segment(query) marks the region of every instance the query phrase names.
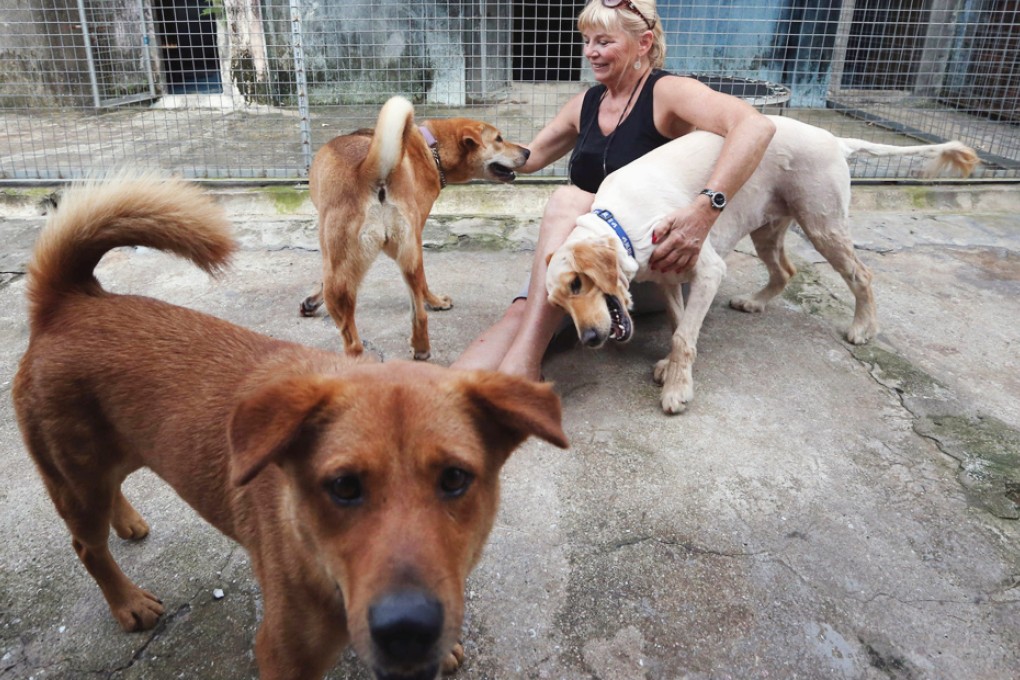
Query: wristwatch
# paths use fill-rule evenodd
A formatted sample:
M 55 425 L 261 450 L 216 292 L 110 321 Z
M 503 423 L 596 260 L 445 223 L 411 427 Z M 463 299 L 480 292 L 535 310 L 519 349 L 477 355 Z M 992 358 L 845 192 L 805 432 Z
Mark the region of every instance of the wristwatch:
M 706 188 L 702 190 L 699 194 L 707 195 L 710 199 L 711 206 L 717 210 L 722 210 L 727 204 L 727 200 L 724 193 Z

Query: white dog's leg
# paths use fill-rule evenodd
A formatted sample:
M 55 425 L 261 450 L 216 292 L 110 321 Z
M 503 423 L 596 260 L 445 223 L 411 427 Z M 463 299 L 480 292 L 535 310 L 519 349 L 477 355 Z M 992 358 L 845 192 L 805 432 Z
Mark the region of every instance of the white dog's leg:
M 671 415 L 683 412 L 693 397 L 693 384 L 692 369 L 696 354 L 696 345 L 702 324 L 726 272 L 726 265 L 709 243 L 704 245 L 690 282 L 690 291 L 685 310 L 681 285 L 667 291 L 671 316 L 676 320 L 670 355 L 656 364 L 655 371 L 656 382 L 662 382 L 661 403 L 664 412 Z
M 798 220 L 805 233 L 815 248 L 842 277 L 855 297 L 855 308 L 854 319 L 846 333 L 847 340 L 856 345 L 863 344 L 874 338 L 878 331 L 877 314 L 874 297 L 871 285 L 872 275 L 870 271 L 856 255 L 847 224 L 848 218 L 835 219 L 812 215 L 803 215 Z
M 783 240 L 791 220 L 785 217 L 767 224 L 752 232 L 750 236 L 759 258 L 767 268 L 769 279 L 765 287 L 753 294 L 737 296 L 730 300 L 730 307 L 741 311 L 755 313 L 763 311 L 767 303 L 783 291 L 789 281 L 796 273 L 796 269 L 786 255 Z

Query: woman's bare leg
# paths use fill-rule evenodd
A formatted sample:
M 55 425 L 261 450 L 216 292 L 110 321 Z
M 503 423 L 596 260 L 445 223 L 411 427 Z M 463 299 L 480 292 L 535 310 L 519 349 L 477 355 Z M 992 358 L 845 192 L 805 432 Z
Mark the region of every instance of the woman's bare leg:
M 475 339 L 451 366 L 456 368 L 497 370 L 538 380 L 541 376 L 541 360 L 552 337 L 564 317 L 562 310 L 547 303 L 546 291 L 546 258 L 564 242 L 576 223 L 576 218 L 591 209 L 593 195 L 570 185 L 556 190 L 550 198 L 543 215 L 529 282 L 528 297 L 515 299 L 501 319 Z
M 575 226 L 577 217 L 591 209 L 593 195 L 570 185 L 557 190 L 550 199 L 544 212 L 529 283 L 529 295 L 525 303 L 516 334 L 499 365 L 499 370 L 505 373 L 527 377 L 536 380 L 541 378 L 541 362 L 551 339 L 563 319 L 563 310 L 548 303 L 546 289 L 547 257 L 561 246 Z
M 517 298 L 511 304 L 503 316 L 494 324 L 477 337 L 450 366 L 454 368 L 470 370 L 496 370 L 513 341 L 520 325 L 526 302 L 526 298 Z

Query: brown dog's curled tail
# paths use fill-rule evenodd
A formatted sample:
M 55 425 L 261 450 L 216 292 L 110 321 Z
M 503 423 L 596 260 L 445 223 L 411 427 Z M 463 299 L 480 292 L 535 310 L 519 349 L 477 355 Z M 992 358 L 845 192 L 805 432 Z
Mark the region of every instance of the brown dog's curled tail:
M 225 265 L 236 247 L 225 211 L 195 184 L 152 172 L 136 173 L 120 172 L 102 179 L 84 181 L 72 186 L 62 197 L 58 209 L 51 215 L 36 244 L 28 272 L 27 290 L 32 324 L 42 323 L 47 310 L 53 309 L 63 295 L 76 292 L 92 295 L 102 294 L 102 288 L 92 273 L 102 256 L 111 249 L 123 246 L 143 246 L 170 252 L 187 259 L 213 275 Z
M 360 167 L 364 177 L 369 178 L 380 184 L 384 184 L 394 170 L 402 161 L 408 140 L 414 129 L 414 113 L 412 104 L 403 97 L 396 96 L 388 99 L 380 111 L 367 154 Z

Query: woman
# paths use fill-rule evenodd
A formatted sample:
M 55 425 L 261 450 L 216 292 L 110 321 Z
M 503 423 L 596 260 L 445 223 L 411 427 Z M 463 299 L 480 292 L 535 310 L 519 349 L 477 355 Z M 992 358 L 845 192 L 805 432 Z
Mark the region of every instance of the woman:
M 724 136 L 725 143 L 705 189 L 733 197 L 757 167 L 774 133 L 774 124 L 742 100 L 713 91 L 696 80 L 673 75 L 661 70 L 665 59 L 665 38 L 653 0 L 591 0 L 579 16 L 578 26 L 597 85 L 571 99 L 528 145 L 531 155 L 520 172 L 533 172 L 551 164 L 573 149 L 570 164 L 571 185 L 555 190 L 543 214 L 527 296 L 516 298 L 502 318 L 476 339 L 453 364 L 455 368 L 496 370 L 539 380 L 543 355 L 563 316 L 562 310 L 548 303 L 545 294 L 546 258 L 564 242 L 579 215 L 589 211 L 599 183 L 609 173 L 662 144 L 699 128 Z M 698 196 L 691 204 L 668 215 L 654 233 L 657 246 L 649 263 L 654 270 L 679 271 L 691 267 L 721 210 L 707 194 Z

